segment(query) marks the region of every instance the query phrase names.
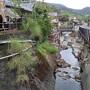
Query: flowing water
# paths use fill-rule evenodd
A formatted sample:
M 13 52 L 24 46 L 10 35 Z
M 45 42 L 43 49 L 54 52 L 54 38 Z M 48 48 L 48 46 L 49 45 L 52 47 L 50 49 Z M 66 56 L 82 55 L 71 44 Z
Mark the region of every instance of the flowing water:
M 63 49 L 60 53 L 62 57 L 62 59 L 63 59 L 72 66 L 70 67 L 63 68 L 59 68 L 57 69 L 61 72 L 57 72 L 56 75 L 56 86 L 55 90 L 81 90 L 81 84 L 79 80 L 77 81 L 76 82 L 75 77 L 80 75 L 80 68 L 79 63 L 77 59 L 77 57 L 76 59 L 72 53 L 72 49 L 70 48 L 71 49 L 64 50 Z
M 61 67 L 57 69 L 56 77 L 56 81 L 55 90 L 81 90 L 81 86 L 80 75 L 80 67 L 78 59 L 76 58 L 75 57 L 72 52 L 73 52 L 73 50 L 70 46 L 69 48 L 65 50 L 61 50 L 60 52 L 61 56 L 61 60 L 62 58 L 66 63 L 70 64 L 70 67 L 61 68 L 63 67 Z M 66 38 L 65 36 L 64 40 Z

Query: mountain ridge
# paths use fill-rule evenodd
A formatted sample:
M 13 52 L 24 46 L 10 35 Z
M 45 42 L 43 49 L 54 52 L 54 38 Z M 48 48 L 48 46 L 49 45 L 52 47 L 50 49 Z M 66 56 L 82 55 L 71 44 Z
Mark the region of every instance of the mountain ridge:
M 90 7 L 86 7 L 82 9 L 75 9 L 69 8 L 62 4 L 49 3 L 48 4 L 52 6 L 53 6 L 58 10 L 63 10 L 74 13 L 84 15 L 90 14 Z

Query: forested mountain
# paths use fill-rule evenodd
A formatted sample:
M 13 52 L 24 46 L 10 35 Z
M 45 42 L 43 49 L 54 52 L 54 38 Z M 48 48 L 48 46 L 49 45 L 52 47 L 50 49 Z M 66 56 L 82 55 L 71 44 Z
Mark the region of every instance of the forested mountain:
M 82 9 L 77 10 L 79 9 L 75 9 L 69 8 L 61 4 L 48 3 L 50 4 L 48 5 L 54 6 L 57 10 L 61 10 L 68 11 L 68 12 L 78 14 L 83 15 L 90 14 L 90 7 L 86 7 Z

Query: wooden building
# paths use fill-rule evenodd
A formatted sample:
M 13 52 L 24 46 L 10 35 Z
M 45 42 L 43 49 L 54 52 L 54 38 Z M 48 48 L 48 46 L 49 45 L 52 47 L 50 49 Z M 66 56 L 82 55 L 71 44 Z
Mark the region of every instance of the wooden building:
M 12 30 L 16 28 L 18 28 L 18 27 L 20 24 L 22 20 L 22 16 L 20 16 L 16 13 L 12 11 L 12 8 L 17 8 L 17 9 L 19 8 L 15 6 L 11 0 L 0 0 L 0 31 L 11 30 Z M 33 0 L 22 0 L 22 4 L 21 2 L 19 9 L 21 9 L 23 15 L 24 12 L 24 14 L 27 13 L 31 13 L 33 9 L 34 3 L 29 2 Z

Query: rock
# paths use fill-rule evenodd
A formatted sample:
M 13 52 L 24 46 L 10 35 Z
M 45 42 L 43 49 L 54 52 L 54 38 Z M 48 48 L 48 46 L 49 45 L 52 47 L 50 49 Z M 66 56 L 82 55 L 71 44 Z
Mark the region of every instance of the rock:
M 68 80 L 66 79 L 68 78 L 64 77 L 61 79 Z
M 80 39 L 76 39 L 76 43 L 81 43 L 82 41 Z
M 75 78 L 77 80 L 81 80 L 81 79 L 80 75 L 76 75 Z
M 68 46 L 72 46 L 72 42 L 68 42 Z
M 57 61 L 57 65 L 60 66 L 62 66 L 63 62 L 64 63 L 66 62 L 62 59 L 61 59 Z
M 67 63 L 62 59 L 61 60 L 57 62 L 57 66 L 61 67 L 62 68 L 71 67 L 71 65 Z
M 65 77 L 64 76 L 63 74 L 61 74 L 57 76 L 61 77 Z
M 68 74 L 68 72 L 67 71 L 63 71 L 63 73 Z
M 81 82 L 81 80 L 76 80 L 77 82 Z
M 73 32 L 69 34 L 71 37 L 75 37 L 77 35 L 75 34 L 77 33 Z
M 80 69 L 76 67 L 72 67 L 72 69 L 77 70 L 78 70 Z
M 78 51 L 74 49 L 74 51 L 72 52 L 75 57 L 78 57 L 79 56 L 79 52 Z
M 62 65 L 62 69 L 63 68 L 71 67 L 71 65 L 67 63 L 66 63 Z
M 57 69 L 55 72 L 58 73 L 56 72 L 60 72 L 62 71 Z
M 68 47 L 64 45 L 62 47 L 63 51 L 64 50 L 68 49 Z
M 62 46 L 66 46 L 67 47 L 68 42 L 67 41 L 63 41 Z
M 68 75 L 65 75 L 65 76 L 61 78 L 65 80 L 72 78 Z
M 66 75 L 65 78 L 70 79 L 71 77 L 72 76 Z

